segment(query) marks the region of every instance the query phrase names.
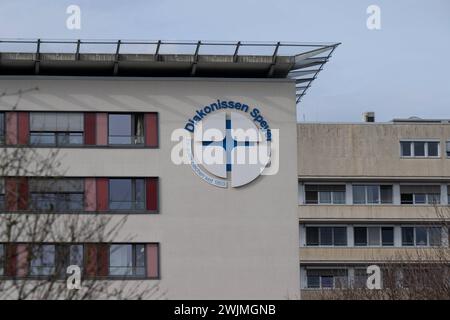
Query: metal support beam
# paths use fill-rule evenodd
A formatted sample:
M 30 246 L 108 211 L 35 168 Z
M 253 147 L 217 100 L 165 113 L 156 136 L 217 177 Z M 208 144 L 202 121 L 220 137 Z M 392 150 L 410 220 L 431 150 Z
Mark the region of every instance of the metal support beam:
M 272 77 L 274 72 L 276 62 L 277 58 L 277 54 L 280 46 L 280 42 L 277 42 L 274 52 L 272 56 L 272 62 L 268 72 L 268 77 Z
M 116 76 L 118 73 L 119 66 L 119 62 L 120 54 L 119 55 L 120 50 L 121 40 L 118 40 L 116 50 L 115 56 L 114 67 L 113 74 Z
M 77 45 L 76 49 L 75 60 L 77 60 L 77 62 L 80 58 L 80 50 L 81 40 L 79 40 L 81 39 L 77 40 Z
M 154 60 L 157 61 L 159 61 L 159 53 L 161 45 L 161 40 L 158 40 L 154 56 Z
M 198 41 L 195 52 L 194 56 L 193 61 L 191 72 L 191 76 L 194 76 L 196 72 L 197 67 L 198 59 L 199 50 L 201 45 L 201 41 Z
M 41 41 L 39 38 L 37 41 L 36 55 L 35 60 L 34 71 L 36 75 L 38 75 L 40 71 L 40 49 Z
M 235 62 L 235 64 L 238 60 L 238 52 L 241 45 L 241 41 L 238 41 L 236 45 L 235 51 L 233 57 L 233 62 Z

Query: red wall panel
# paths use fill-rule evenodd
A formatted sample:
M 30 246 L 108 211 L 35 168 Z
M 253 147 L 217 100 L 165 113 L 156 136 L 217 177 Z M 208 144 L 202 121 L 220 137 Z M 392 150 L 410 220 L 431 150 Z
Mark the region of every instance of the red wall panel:
M 150 278 L 159 278 L 159 245 L 157 244 L 147 244 L 146 246 L 147 268 L 147 277 Z
M 29 113 L 27 112 L 18 112 L 18 144 L 20 145 L 24 145 L 28 144 L 29 130 Z
M 108 178 L 97 178 L 96 181 L 97 191 L 96 189 L 97 201 L 97 210 L 100 211 L 104 211 L 109 209 L 108 198 L 109 200 L 108 189 Z
M 106 244 L 98 244 L 97 247 L 97 275 L 100 276 L 104 277 L 108 276 L 109 272 L 109 246 Z
M 18 189 L 17 200 L 17 206 L 18 210 L 27 210 L 28 208 L 29 192 L 28 179 L 25 177 L 19 177 L 21 178 L 17 178 Z
M 5 177 L 5 200 L 6 204 L 5 206 L 7 211 L 15 211 L 18 209 L 18 205 L 17 201 L 18 197 L 18 189 L 17 182 L 16 178 L 11 177 L 7 177 L 6 179 Z
M 145 145 L 148 147 L 158 147 L 158 140 L 159 142 L 158 133 L 158 114 L 156 113 L 146 113 L 144 117 L 145 127 Z
M 17 245 L 15 244 L 7 244 L 6 247 L 6 262 L 5 275 L 13 277 L 16 276 L 17 266 Z
M 87 145 L 95 145 L 96 143 L 96 113 L 84 113 L 84 144 Z
M 148 210 L 157 211 L 159 206 L 158 205 L 158 178 L 147 178 L 146 181 L 146 209 Z
M 95 277 L 97 273 L 97 245 L 95 244 L 86 244 L 85 247 L 85 260 L 84 258 L 85 270 L 86 276 L 91 277 Z

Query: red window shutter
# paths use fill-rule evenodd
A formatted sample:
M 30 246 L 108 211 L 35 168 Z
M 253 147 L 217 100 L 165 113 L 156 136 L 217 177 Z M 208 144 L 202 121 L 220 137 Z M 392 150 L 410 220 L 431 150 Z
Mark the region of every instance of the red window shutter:
M 17 206 L 18 210 L 27 210 L 28 208 L 29 192 L 28 181 L 27 177 L 21 177 L 17 179 L 18 188 Z
M 6 204 L 5 206 L 7 211 L 15 211 L 18 209 L 18 205 L 17 201 L 18 195 L 17 181 L 16 178 L 11 177 L 7 177 L 6 179 L 5 177 L 5 199 Z
M 96 181 L 97 191 L 96 189 L 97 199 L 97 210 L 100 211 L 105 211 L 109 209 L 108 200 L 109 200 L 108 191 L 108 178 L 97 178 Z
M 108 276 L 109 272 L 109 246 L 106 244 L 98 244 L 97 247 L 97 275 L 103 277 L 104 277 Z
M 20 145 L 24 145 L 28 144 L 29 130 L 29 113 L 27 112 L 18 112 L 18 144 Z
M 85 260 L 84 262 L 85 266 L 84 267 L 86 276 L 89 277 L 95 277 L 97 273 L 97 245 L 95 244 L 86 244 L 85 247 Z
M 146 181 L 146 206 L 147 210 L 154 211 L 158 211 L 158 178 L 147 178 Z
M 146 263 L 147 271 L 147 277 L 150 278 L 159 278 L 159 244 L 147 244 L 146 247 L 146 255 L 147 259 Z
M 6 260 L 5 275 L 8 276 L 12 277 L 16 276 L 17 266 L 17 245 L 15 244 L 8 244 L 7 243 L 5 252 L 6 254 Z
M 158 113 L 146 113 L 144 117 L 145 123 L 145 145 L 148 147 L 158 147 Z
M 84 144 L 87 145 L 95 145 L 96 143 L 96 113 L 84 113 Z

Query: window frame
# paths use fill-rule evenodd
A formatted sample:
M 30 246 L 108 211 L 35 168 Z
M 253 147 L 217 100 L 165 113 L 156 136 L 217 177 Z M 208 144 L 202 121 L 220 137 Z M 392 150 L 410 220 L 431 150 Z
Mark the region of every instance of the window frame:
M 401 139 L 400 142 L 400 158 L 413 159 L 423 159 L 427 158 L 432 159 L 437 159 L 441 158 L 441 143 L 440 139 Z M 416 156 L 415 153 L 415 143 L 424 143 L 424 156 Z M 429 153 L 429 148 L 428 144 L 430 143 L 436 143 L 438 144 L 437 148 L 438 154 L 437 156 L 430 156 Z M 409 143 L 410 145 L 411 154 L 409 155 L 403 155 L 403 150 L 402 143 Z
M 384 183 L 378 184 L 380 183 L 352 183 L 352 204 L 355 205 L 392 205 L 394 201 L 394 188 L 393 184 Z M 365 202 L 363 203 L 355 203 L 354 191 L 354 187 L 364 187 L 364 192 Z M 368 201 L 368 188 L 366 187 L 372 187 L 370 186 L 375 186 L 377 187 L 378 195 L 378 202 L 370 203 Z M 381 187 L 383 186 L 390 186 L 391 188 L 391 202 L 387 202 L 383 203 L 381 197 Z
M 305 228 L 305 247 L 348 247 L 348 226 L 346 225 L 305 225 L 304 230 Z M 308 244 L 307 239 L 307 228 L 318 228 L 318 243 L 317 245 L 313 244 Z M 345 233 L 346 235 L 345 240 L 345 244 L 340 245 L 336 245 L 335 242 L 335 228 L 345 228 Z M 321 244 L 321 229 L 323 228 L 332 228 L 331 237 L 331 245 Z
M 346 186 L 345 184 L 339 183 L 335 184 L 331 183 L 304 183 L 302 188 L 303 196 L 303 204 L 306 205 L 346 205 L 346 192 L 347 194 Z M 344 191 L 306 191 L 306 186 L 312 186 L 310 185 L 325 186 L 344 186 Z M 306 192 L 316 192 L 317 194 L 317 203 L 311 202 L 307 202 Z M 321 192 L 325 192 L 330 193 L 330 196 L 331 202 L 321 202 L 320 195 Z M 334 202 L 335 196 L 334 198 L 335 193 L 344 193 L 344 201 L 341 203 L 336 203 Z
M 107 112 L 107 147 L 134 148 L 145 148 L 146 141 L 145 140 L 147 130 L 145 120 L 145 116 L 146 112 Z M 128 144 L 114 143 L 110 143 L 110 115 L 129 115 L 131 123 L 131 133 L 135 132 L 135 122 L 136 124 L 135 118 L 137 114 L 142 117 L 143 132 L 141 137 L 142 139 L 142 143 L 132 143 Z M 138 137 L 133 135 L 129 137 Z
M 395 226 L 393 225 L 362 225 L 356 224 L 358 225 L 353 225 L 353 243 L 354 247 L 371 247 L 375 248 L 380 247 L 395 247 Z M 355 237 L 355 231 L 354 233 L 355 228 L 365 228 L 366 230 L 366 245 L 356 244 Z M 373 245 L 369 244 L 369 228 L 376 228 L 378 229 L 379 237 L 380 240 L 378 245 Z M 384 228 L 392 228 L 392 233 L 393 237 L 392 240 L 393 240 L 391 245 L 383 245 L 383 234 L 382 229 Z
M 422 248 L 424 247 L 439 248 L 444 246 L 443 235 L 443 230 L 442 226 L 419 225 L 418 225 L 401 225 L 401 247 L 410 247 L 408 248 L 417 247 Z M 413 244 L 411 245 L 405 245 L 403 239 L 403 229 L 406 228 L 413 228 Z M 427 242 L 425 245 L 418 245 L 417 242 L 417 233 L 416 229 L 418 228 L 426 228 Z M 430 235 L 431 235 L 430 229 L 433 229 L 436 228 L 440 229 L 440 245 L 431 245 L 431 239 Z
M 147 252 L 147 248 L 146 243 L 113 243 L 108 245 L 108 273 L 107 278 L 114 279 L 149 279 L 148 277 Z M 116 246 L 131 246 L 132 254 L 132 267 L 131 265 L 132 275 L 111 275 L 111 247 L 115 245 Z M 143 246 L 144 250 L 144 266 L 142 267 L 144 270 L 144 274 L 140 275 L 136 273 L 137 265 L 136 267 L 137 257 L 136 251 L 137 246 Z M 159 262 L 159 256 L 158 258 L 158 264 Z M 158 277 L 159 279 L 159 274 Z
M 85 147 L 85 133 L 86 129 L 83 123 L 83 131 L 76 130 L 74 131 L 51 131 L 47 130 L 37 131 L 31 130 L 31 121 L 32 121 L 31 117 L 32 113 L 49 113 L 57 115 L 58 114 L 80 114 L 83 119 L 82 121 L 84 122 L 84 117 L 86 112 L 80 111 L 29 111 L 28 124 L 30 129 L 28 133 L 28 146 L 33 147 L 48 147 L 71 148 Z M 72 133 L 81 134 L 81 140 L 82 140 L 80 144 L 62 144 L 58 143 L 58 133 L 63 133 L 68 134 Z M 31 140 L 33 133 L 53 134 L 54 139 L 54 143 L 32 143 Z
M 149 211 L 147 208 L 147 179 L 142 177 L 134 177 L 130 178 L 126 177 L 116 177 L 108 179 L 108 210 L 112 212 L 123 212 L 127 211 L 136 212 L 144 212 Z M 129 209 L 125 208 L 126 209 L 117 209 L 111 208 L 111 180 L 131 180 L 131 184 L 132 190 L 131 189 L 132 198 L 136 199 L 136 180 L 143 180 L 143 209 L 137 208 L 136 207 L 137 200 L 132 200 L 133 208 Z M 118 201 L 113 201 L 116 202 Z M 123 202 L 125 201 L 120 201 Z

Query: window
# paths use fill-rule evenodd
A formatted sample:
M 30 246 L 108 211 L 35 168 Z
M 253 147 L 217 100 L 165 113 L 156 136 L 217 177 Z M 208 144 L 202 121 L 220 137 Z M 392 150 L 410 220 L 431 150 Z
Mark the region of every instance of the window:
M 145 246 L 141 244 L 119 244 L 115 245 L 111 245 L 109 251 L 109 276 L 138 276 L 145 277 L 146 273 L 146 267 Z
M 5 143 L 5 115 L 4 113 L 0 113 L 0 145 L 6 144 Z
M 144 144 L 144 114 L 140 114 L 109 114 L 108 119 L 108 143 L 112 145 L 140 145 Z
M 387 204 L 392 203 L 392 185 L 353 185 L 353 204 Z
M 308 269 L 307 272 L 307 288 L 324 289 L 331 289 L 346 288 L 348 285 L 348 279 L 347 270 L 343 269 Z
M 84 142 L 84 120 L 83 113 L 50 112 L 30 112 L 30 144 L 37 145 L 59 146 L 82 145 Z
M 440 185 L 400 185 L 401 200 L 401 204 L 440 204 Z
M 442 246 L 442 231 L 441 227 L 427 227 L 420 226 L 416 227 L 402 227 L 402 246 Z
M 144 179 L 109 179 L 109 209 L 114 210 L 141 210 L 145 209 L 145 183 Z
M 447 141 L 446 144 L 446 153 L 447 157 L 450 157 L 450 141 Z
M 440 157 L 439 146 L 439 141 L 400 141 L 401 153 L 401 157 Z
M 75 244 L 69 245 L 63 244 L 65 245 L 56 245 L 56 259 L 57 261 L 56 266 L 58 275 L 63 278 L 67 276 L 67 267 L 71 265 L 75 265 L 79 267 L 83 271 L 83 258 L 84 248 L 82 244 Z
M 66 211 L 83 210 L 84 206 L 84 183 L 83 179 L 67 179 L 30 179 L 29 184 L 31 199 L 31 204 L 33 209 L 51 211 Z
M 345 185 L 305 185 L 305 204 L 345 204 Z
M 4 275 L 5 261 L 5 249 L 3 244 L 0 244 L 0 276 L 2 276 Z
M 347 246 L 347 227 L 306 227 L 306 246 Z
M 35 276 L 47 276 L 51 275 L 55 273 L 55 245 L 32 245 L 30 264 L 30 275 Z
M 394 227 L 354 227 L 354 246 L 394 246 Z

